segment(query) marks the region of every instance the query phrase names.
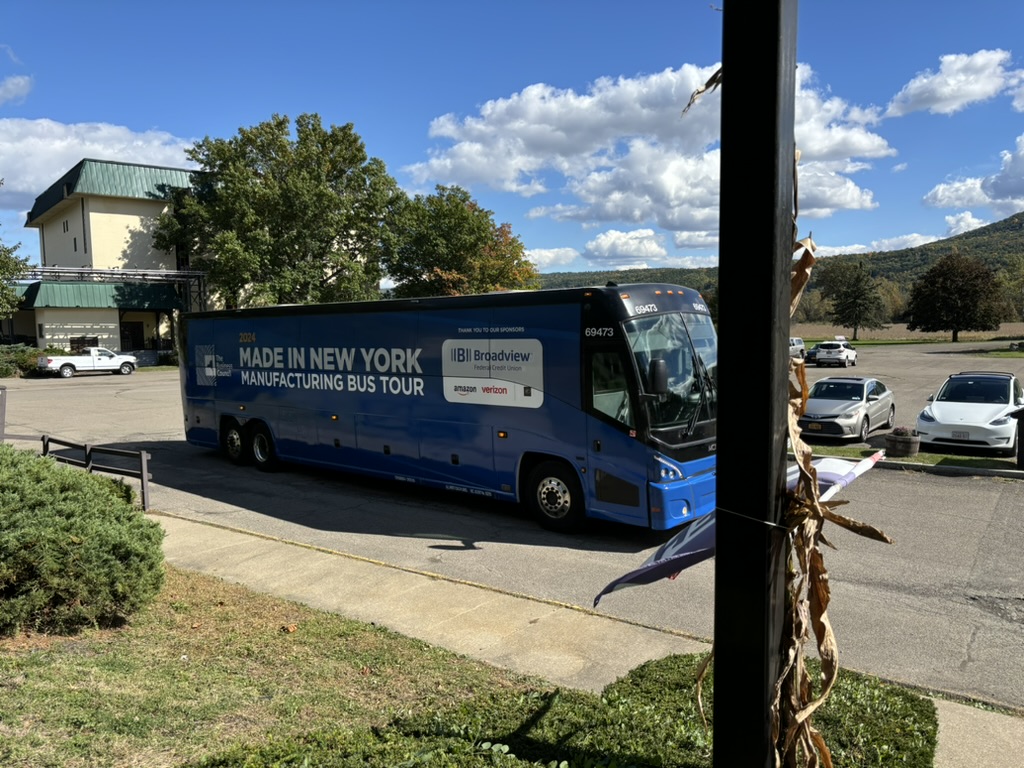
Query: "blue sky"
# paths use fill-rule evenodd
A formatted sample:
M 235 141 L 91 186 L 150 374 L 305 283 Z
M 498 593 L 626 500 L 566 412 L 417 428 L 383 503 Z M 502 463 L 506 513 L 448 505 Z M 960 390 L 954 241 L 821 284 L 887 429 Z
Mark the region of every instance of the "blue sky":
M 96 3 L 2 3 L 0 17 L 0 240 L 38 264 L 38 234 L 22 225 L 35 197 L 84 157 L 189 168 L 183 150 L 204 137 L 228 138 L 275 115 L 319 114 L 325 124 L 350 124 L 408 193 L 431 193 L 438 184 L 460 184 L 501 223 L 508 222 L 541 272 L 717 265 L 720 93 L 707 95 L 683 117 L 688 96 L 716 70 L 721 60 L 721 12 L 698 0 L 610 2 L 399 0 L 147 3 L 103 0 Z M 812 235 L 822 255 L 903 248 L 954 235 L 1024 210 L 1024 7 L 1020 0 L 903 2 L 817 0 L 799 5 L 796 140 L 801 153 L 799 234 Z

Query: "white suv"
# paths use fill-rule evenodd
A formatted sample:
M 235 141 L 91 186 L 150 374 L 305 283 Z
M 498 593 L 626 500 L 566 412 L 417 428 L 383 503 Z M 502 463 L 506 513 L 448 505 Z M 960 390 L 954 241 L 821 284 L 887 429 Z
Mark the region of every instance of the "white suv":
M 818 346 L 818 351 L 815 364 L 819 367 L 826 365 L 833 365 L 845 367 L 850 365 L 857 366 L 857 352 L 848 341 L 841 340 L 821 342 Z

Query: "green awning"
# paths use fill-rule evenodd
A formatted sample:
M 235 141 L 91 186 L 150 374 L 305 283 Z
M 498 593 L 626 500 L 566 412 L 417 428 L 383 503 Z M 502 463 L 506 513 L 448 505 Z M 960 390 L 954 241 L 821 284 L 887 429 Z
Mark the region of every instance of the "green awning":
M 183 308 L 183 303 L 174 286 L 170 284 L 75 282 L 40 282 L 16 286 L 19 295 L 22 299 L 20 307 L 24 309 L 53 308 L 105 308 L 125 310 L 170 310 Z

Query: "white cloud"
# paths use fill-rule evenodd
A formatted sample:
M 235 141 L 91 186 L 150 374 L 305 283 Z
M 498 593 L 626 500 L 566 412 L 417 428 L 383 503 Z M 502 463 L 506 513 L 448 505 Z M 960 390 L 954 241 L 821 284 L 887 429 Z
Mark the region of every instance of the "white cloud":
M 533 263 L 540 272 L 549 271 L 556 267 L 567 266 L 581 255 L 575 248 L 564 247 L 551 249 L 528 249 L 525 254 L 527 259 Z
M 932 235 L 924 235 L 916 233 L 913 233 L 872 241 L 871 246 L 871 251 L 885 251 L 898 250 L 915 247 L 937 241 L 940 237 Z
M 991 222 L 976 218 L 970 211 L 963 211 L 963 212 L 945 217 L 947 228 L 946 236 L 950 237 L 970 231 L 986 225 Z
M 703 68 L 686 65 L 647 76 L 598 80 L 584 93 L 535 83 L 510 97 L 489 101 L 473 116 L 444 115 L 432 122 L 431 137 L 451 143 L 435 148 L 427 161 L 404 168 L 418 184 L 439 183 L 486 186 L 530 198 L 545 193 L 557 193 L 531 209 L 527 217 L 577 222 L 583 228 L 612 225 L 657 226 L 674 234 L 675 247 L 713 247 L 717 241 L 720 174 L 719 147 L 720 93 L 707 93 L 684 117 L 680 112 L 694 90 L 703 85 L 718 66 Z M 872 167 L 870 163 L 896 154 L 886 140 L 867 127 L 880 121 L 877 107 L 856 107 L 817 88 L 810 66 L 799 65 L 796 96 L 796 140 L 802 155 L 800 174 L 801 215 L 819 219 L 840 210 L 869 210 L 877 207 L 872 191 L 859 186 L 851 176 Z
M 1002 165 L 999 172 L 986 178 L 982 185 L 985 192 L 991 199 L 999 201 L 1012 201 L 1016 204 L 1024 201 L 1024 134 L 1017 137 L 1015 151 L 1004 150 L 1001 154 Z
M 866 125 L 877 122 L 876 110 L 855 108 L 840 98 L 833 96 L 826 98 L 822 91 L 816 89 L 816 75 L 810 66 L 801 63 L 797 70 L 797 89 L 794 102 L 794 134 L 797 148 L 801 151 L 801 163 L 829 163 L 835 168 L 845 167 L 851 158 L 874 160 L 895 155 L 896 151 L 879 135 L 867 129 Z
M 669 268 L 683 268 L 688 269 L 709 268 L 719 266 L 719 259 L 717 255 L 715 256 L 692 256 L 667 259 L 657 265 L 658 267 Z
M 0 207 L 10 210 L 29 211 L 36 197 L 84 158 L 184 168 L 193 167 L 184 151 L 194 143 L 160 131 L 135 132 L 126 127 L 102 123 L 62 124 L 52 120 L 0 119 L 0 163 L 6 183 L 0 189 Z
M 1005 92 L 1014 97 L 1014 105 L 1019 111 L 1022 97 L 1018 89 L 1024 81 L 1024 70 L 1007 70 L 1011 60 L 1010 52 L 1001 50 L 981 50 L 971 54 L 951 54 L 940 57 L 940 68 L 938 74 L 928 70 L 916 76 L 891 100 L 885 117 L 896 117 L 919 111 L 951 115 L 972 104 L 987 101 Z
M 702 249 L 717 248 L 719 237 L 717 230 L 715 231 L 683 231 L 674 233 L 673 244 L 678 248 L 693 248 Z
M 8 44 L 0 44 L 0 51 L 4 52 L 11 61 L 16 64 L 22 64 L 12 49 Z
M 456 184 L 485 183 L 494 188 L 532 194 L 545 187 L 537 175 L 547 169 L 572 179 L 615 163 L 621 144 L 639 136 L 672 146 L 682 153 L 699 153 L 718 139 L 719 103 L 718 92 L 708 95 L 682 119 L 681 112 L 692 92 L 704 83 L 716 68 L 683 67 L 637 78 L 599 79 L 583 94 L 541 83 L 534 84 L 509 97 L 487 101 L 477 116 L 462 118 L 449 113 L 432 122 L 430 137 L 453 141 L 451 148 L 434 151 L 428 161 L 404 168 L 418 184 L 430 180 Z
M 1001 152 L 1002 165 L 998 172 L 986 177 L 963 178 L 938 184 L 924 196 L 924 202 L 930 206 L 944 208 L 989 207 L 1001 219 L 1024 210 L 1024 134 L 1017 136 L 1015 150 Z
M 868 246 L 860 244 L 855 244 L 844 246 L 829 246 L 819 245 L 814 254 L 816 258 L 824 258 L 836 255 L 863 253 L 871 252 L 873 249 Z
M 836 210 L 869 210 L 877 208 L 872 192 L 859 186 L 838 169 L 830 168 L 829 163 L 812 163 L 805 165 L 801 163 L 798 167 L 799 195 L 799 216 L 815 219 L 831 216 Z
M 600 234 L 586 244 L 584 255 L 587 260 L 600 265 L 605 269 L 647 268 L 649 260 L 659 262 L 667 256 L 667 252 L 662 242 L 662 238 L 651 229 L 641 229 L 628 232 L 609 230 Z
M 1018 87 L 1010 90 L 1009 92 L 1012 98 L 1011 104 L 1013 109 L 1018 112 L 1024 112 L 1024 82 Z
M 31 77 L 25 76 L 9 76 L 0 81 L 0 105 L 9 102 L 20 102 L 24 100 L 32 89 L 33 85 L 33 81 Z
M 855 244 L 840 246 L 819 246 L 815 253 L 815 257 L 824 257 L 840 255 L 889 251 L 911 248 L 937 241 L 942 238 L 936 236 L 913 233 L 895 237 L 876 240 L 867 245 L 861 244 Z

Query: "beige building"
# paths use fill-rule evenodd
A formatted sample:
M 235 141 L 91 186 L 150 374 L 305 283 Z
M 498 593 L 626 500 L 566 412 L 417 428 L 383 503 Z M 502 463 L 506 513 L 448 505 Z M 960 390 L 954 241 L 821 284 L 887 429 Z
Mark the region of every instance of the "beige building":
M 172 190 L 190 186 L 189 170 L 84 159 L 37 197 L 24 225 L 39 230 L 41 267 L 31 270 L 30 280 L 19 287 L 23 303 L 14 317 L 0 324 L 0 334 L 6 339 L 68 349 L 95 344 L 157 360 L 159 351 L 173 348 L 173 317 L 177 310 L 202 308 L 205 301 L 201 275 L 191 271 L 175 254 L 155 249 L 151 236 L 159 216 L 168 209 Z

